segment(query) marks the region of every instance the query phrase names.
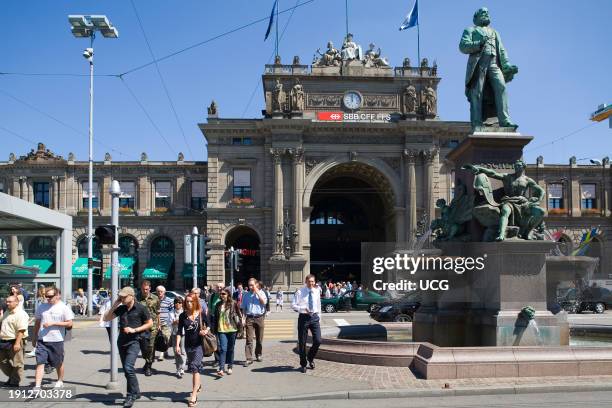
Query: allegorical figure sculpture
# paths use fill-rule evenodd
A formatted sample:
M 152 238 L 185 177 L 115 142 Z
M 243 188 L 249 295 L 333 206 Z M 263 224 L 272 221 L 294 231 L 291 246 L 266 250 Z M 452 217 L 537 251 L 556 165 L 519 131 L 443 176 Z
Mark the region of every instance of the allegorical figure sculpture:
M 405 113 L 415 113 L 417 106 L 417 94 L 416 89 L 412 84 L 406 87 L 404 94 L 404 103 Z
M 511 81 L 513 77 L 519 70 L 516 66 L 509 63 L 508 56 L 497 31 L 490 27 L 490 18 L 488 9 L 480 8 L 475 12 L 473 20 L 475 25 L 464 30 L 459 47 L 461 52 L 469 55 L 465 82 L 467 99 L 470 103 L 470 120 L 473 128 L 481 127 L 489 117 L 497 117 L 499 126 L 516 128 L 518 126 L 512 122 L 508 112 L 508 105 L 506 89 L 506 83 Z
M 476 176 L 474 180 L 475 200 L 473 214 L 480 224 L 487 228 L 483 240 L 488 241 L 492 240 L 501 241 L 508 237 L 517 237 L 529 240 L 540 238 L 534 232 L 542 223 L 546 211 L 538 205 L 544 197 L 544 190 L 532 179 L 525 175 L 526 164 L 521 160 L 517 160 L 514 165 L 514 173 L 503 174 L 487 168 L 468 164 L 463 166 L 462 168 L 473 172 Z M 489 177 L 502 181 L 504 187 L 494 191 L 488 178 Z
M 320 66 L 339 66 L 342 59 L 340 53 L 334 46 L 332 41 L 327 42 L 327 50 L 322 54 L 318 48 L 317 52 L 320 56 L 320 58 L 316 59 L 313 65 Z
M 437 99 L 435 90 L 431 86 L 427 86 L 423 91 L 423 99 L 422 97 L 423 103 L 424 113 L 428 115 L 435 115 L 436 113 Z
M 349 33 L 346 37 L 342 46 L 341 51 L 341 57 L 343 61 L 360 60 L 362 59 L 362 51 L 361 46 L 353 41 L 353 35 Z
M 272 111 L 283 111 L 286 100 L 286 96 L 284 91 L 283 86 L 279 79 L 277 77 L 277 81 L 273 91 L 272 106 Z
M 303 87 L 298 80 L 293 87 L 290 94 L 291 100 L 291 111 L 304 111 L 304 94 Z
M 431 229 L 437 240 L 441 241 L 462 240 L 469 238 L 469 235 L 465 234 L 466 227 L 466 223 L 472 219 L 472 205 L 467 194 L 466 189 L 464 184 L 458 184 L 456 190 L 455 196 L 448 206 L 445 199 L 438 199 L 436 202 L 436 207 L 440 208 L 440 218 L 434 219 L 431 223 Z
M 375 44 L 369 43 L 369 49 L 365 53 L 363 62 L 365 67 L 388 67 L 389 65 L 387 60 L 381 56 L 381 51 L 380 47 L 375 51 Z

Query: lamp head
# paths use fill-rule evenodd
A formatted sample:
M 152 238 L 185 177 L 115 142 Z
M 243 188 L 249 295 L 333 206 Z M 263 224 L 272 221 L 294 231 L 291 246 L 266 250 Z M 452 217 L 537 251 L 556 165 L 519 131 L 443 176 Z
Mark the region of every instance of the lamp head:
M 94 53 L 93 48 L 87 47 L 83 52 L 83 57 L 89 61 L 90 62 L 92 62 Z

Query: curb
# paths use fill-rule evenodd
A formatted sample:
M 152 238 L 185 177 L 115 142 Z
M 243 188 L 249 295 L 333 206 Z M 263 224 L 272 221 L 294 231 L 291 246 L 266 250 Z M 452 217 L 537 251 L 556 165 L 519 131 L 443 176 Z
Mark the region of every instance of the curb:
M 247 398 L 204 398 L 203 401 L 212 402 L 240 402 L 249 401 L 253 402 L 286 401 L 346 400 L 357 399 L 383 399 L 406 398 L 443 397 L 476 396 L 481 395 L 519 395 L 541 393 L 612 391 L 612 382 L 599 384 L 564 384 L 546 386 L 542 385 L 522 385 L 471 387 L 452 389 L 390 389 L 368 390 L 340 391 L 284 396 L 279 396 Z M 118 399 L 108 395 L 99 394 L 99 398 L 81 399 L 78 393 L 73 401 L 107 402 L 111 401 L 115 402 L 123 400 L 122 396 Z M 184 401 L 184 399 L 177 400 L 169 398 L 151 399 L 142 397 L 141 402 L 177 402 Z

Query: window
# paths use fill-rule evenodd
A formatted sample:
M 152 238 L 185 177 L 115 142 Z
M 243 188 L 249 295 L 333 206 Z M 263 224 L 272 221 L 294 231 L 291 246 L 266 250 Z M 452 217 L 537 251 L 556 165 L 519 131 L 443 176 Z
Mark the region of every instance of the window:
M 581 184 L 581 209 L 597 209 L 596 192 L 596 184 Z
M 203 210 L 206 206 L 206 199 L 207 195 L 206 186 L 206 182 L 198 181 L 193 181 L 191 184 L 192 189 L 191 190 L 191 208 L 195 210 Z
M 4 193 L 4 185 L 1 181 L 0 184 L 0 193 Z
M 35 204 L 45 207 L 49 208 L 49 182 L 36 182 L 33 184 L 34 188 L 34 200 Z
M 98 187 L 98 183 L 94 181 L 92 183 L 92 208 L 95 209 L 99 208 Z M 82 182 L 82 207 L 87 210 L 88 207 L 88 185 L 89 185 L 88 181 L 84 181 L 86 182 Z
M 564 209 L 563 192 L 563 184 L 559 183 L 552 183 L 548 185 L 548 209 Z
M 119 207 L 126 209 L 135 209 L 135 183 L 131 181 L 126 182 L 121 182 L 120 185 L 121 189 L 121 193 L 119 197 Z
M 453 169 L 450 174 L 450 188 L 449 197 L 451 201 L 454 199 L 455 195 L 455 172 Z
M 171 199 L 171 183 L 168 181 L 156 181 L 155 184 L 155 209 L 162 208 L 168 209 L 170 207 Z
M 316 225 L 341 225 L 345 224 L 344 220 L 345 218 L 344 213 L 337 211 L 321 211 L 316 214 L 313 214 L 311 217 L 310 223 Z
M 233 173 L 234 173 L 233 184 L 233 198 L 251 198 L 251 171 L 247 169 L 235 169 Z
M 252 138 L 250 137 L 233 137 L 232 140 L 232 145 L 252 145 Z
M 453 139 L 448 142 L 448 147 L 450 148 L 454 148 L 458 146 L 459 144 L 459 140 L 457 140 Z

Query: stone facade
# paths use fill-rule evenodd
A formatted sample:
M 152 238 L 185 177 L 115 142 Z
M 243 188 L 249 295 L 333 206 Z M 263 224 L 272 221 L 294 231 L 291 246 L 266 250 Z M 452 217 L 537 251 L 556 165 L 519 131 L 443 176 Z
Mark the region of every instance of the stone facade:
M 206 197 L 192 200 L 192 182 L 207 183 L 207 167 L 205 162 L 187 162 L 181 157 L 176 161 L 121 161 L 113 161 L 108 153 L 103 162 L 94 162 L 93 179 L 99 189 L 93 193 L 99 202 L 94 211 L 94 227 L 110 223 L 111 207 L 111 198 L 108 192 L 113 179 L 119 179 L 126 203 L 120 210 L 120 237 L 129 236 L 135 241 L 137 264 L 134 278 L 138 281 L 151 256 L 150 249 L 151 243 L 158 237 L 167 237 L 175 245 L 171 249 L 175 254 L 174 276 L 170 276 L 166 283 L 173 288 L 183 288 L 183 235 L 190 233 L 194 225 L 204 234 L 206 230 Z M 27 155 L 18 158 L 12 153 L 8 162 L 0 162 L 0 183 L 3 192 L 30 201 L 43 200 L 41 204 L 63 213 L 73 216 L 73 261 L 84 254 L 79 254 L 78 244 L 87 237 L 87 199 L 88 161 L 76 161 L 71 152 L 66 159 L 51 152 L 41 143 Z M 7 245 L 7 257 L 10 262 L 20 264 L 29 257 L 28 250 L 30 242 L 37 237 L 3 237 Z M 169 194 L 157 191 L 158 195 L 169 195 L 167 202 L 156 201 L 156 182 L 169 182 Z M 110 263 L 110 255 L 103 254 L 104 268 Z M 35 188 L 42 189 L 42 193 L 37 196 Z M 206 192 L 205 183 L 198 188 Z

